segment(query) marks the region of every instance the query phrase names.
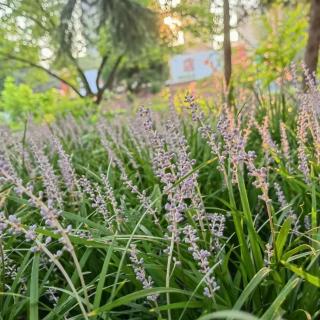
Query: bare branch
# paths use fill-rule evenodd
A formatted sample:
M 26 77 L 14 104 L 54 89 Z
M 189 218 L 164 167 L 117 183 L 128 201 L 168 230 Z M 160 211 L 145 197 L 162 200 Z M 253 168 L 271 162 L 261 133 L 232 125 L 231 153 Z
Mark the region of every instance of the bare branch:
M 71 61 L 74 65 L 75 66 L 79 76 L 80 77 L 83 84 L 86 90 L 87 94 L 88 95 L 92 96 L 93 94 L 92 90 L 91 89 L 88 81 L 84 73 L 84 72 L 79 65 L 77 59 L 72 56 L 71 52 L 68 51 L 67 53 Z
M 61 77 L 52 71 L 38 64 L 23 58 L 15 56 L 11 54 L 8 54 L 0 52 L 4 57 L 8 59 L 13 60 L 24 63 L 29 66 L 32 67 L 39 69 L 45 72 L 52 77 L 55 78 L 65 84 L 73 90 L 78 96 L 83 97 L 83 96 L 80 92 L 73 84 L 66 80 Z
M 100 89 L 99 84 L 100 79 L 105 65 L 108 59 L 109 55 L 106 55 L 102 57 L 102 60 L 100 66 L 99 65 L 96 81 L 96 85 L 98 90 Z
M 111 87 L 115 77 L 116 72 L 124 56 L 124 54 L 123 54 L 119 56 L 116 61 L 112 68 L 111 72 L 109 74 L 108 78 L 102 88 L 98 90 L 97 99 L 96 97 L 96 102 L 98 105 L 101 101 L 103 96 L 103 94 L 106 89 Z

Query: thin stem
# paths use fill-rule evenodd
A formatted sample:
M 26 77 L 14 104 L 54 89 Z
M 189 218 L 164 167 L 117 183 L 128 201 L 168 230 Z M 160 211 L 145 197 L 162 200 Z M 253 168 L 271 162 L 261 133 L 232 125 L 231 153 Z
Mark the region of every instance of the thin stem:
M 117 285 L 120 276 L 120 272 L 126 256 L 126 254 L 128 250 L 133 237 L 140 226 L 141 223 L 145 216 L 148 214 L 148 210 L 146 210 L 142 215 L 131 234 L 125 247 L 124 252 L 119 263 L 118 269 L 113 286 L 110 298 L 109 299 L 110 304 L 112 302 L 115 295 L 116 287 L 116 283 Z M 152 204 L 151 204 L 149 208 L 150 209 Z
M 170 286 L 170 273 L 172 257 L 174 245 L 175 235 L 176 234 L 172 233 L 170 245 L 169 250 L 167 263 L 166 278 L 166 288 L 169 288 Z M 168 291 L 166 294 L 167 305 L 171 304 L 170 303 L 170 294 Z M 168 320 L 171 320 L 171 311 L 168 307 L 167 313 L 168 311 Z
M 266 202 L 266 206 L 267 210 L 269 223 L 271 232 L 272 240 L 273 244 L 274 254 L 276 258 L 276 260 L 278 260 L 276 244 L 276 238 L 275 227 L 273 222 L 272 207 L 270 203 L 268 202 Z
M 35 239 L 35 242 L 38 248 L 46 254 L 50 259 L 58 268 L 61 272 L 65 278 L 68 284 L 75 295 L 75 297 L 78 302 L 80 308 L 84 317 L 84 319 L 88 319 L 86 310 L 85 309 L 76 289 L 73 284 L 71 279 L 62 265 L 58 260 L 46 247 L 39 239 Z M 26 234 L 27 230 L 23 227 L 20 224 L 19 228 L 22 232 Z M 14 226 L 14 225 L 11 221 L 7 220 L 5 221 L 10 225 Z M 90 310 L 90 304 L 87 309 Z
M 5 259 L 4 255 L 2 239 L 0 237 L 0 248 L 1 266 L 1 281 L 0 288 L 1 292 L 4 292 L 5 288 L 5 264 L 4 259 Z M 2 302 L 3 298 L 1 295 L 0 300 L 2 306 Z
M 37 241 L 37 245 L 40 246 L 41 250 L 46 253 L 51 260 L 59 269 L 65 278 L 68 284 L 75 295 L 76 300 L 77 298 L 78 303 L 83 315 L 86 320 L 88 319 L 87 313 L 84 307 L 76 289 L 73 284 L 72 281 L 65 270 L 62 265 L 56 258 L 41 242 Z
M 317 208 L 316 191 L 316 187 L 313 177 L 314 179 L 314 168 L 312 164 L 311 169 L 311 177 L 312 181 L 311 188 L 311 197 L 312 203 L 311 216 L 312 236 L 315 249 L 317 249 L 319 248 L 319 244 L 317 242 L 317 230 L 318 226 L 317 215 Z
M 74 251 L 74 248 L 70 240 L 68 235 L 57 219 L 55 219 L 54 222 L 54 227 L 56 227 L 60 232 L 62 236 L 65 240 L 68 247 L 71 249 L 70 252 L 71 255 L 75 264 L 76 269 L 80 279 L 81 285 L 83 289 L 84 293 L 85 301 L 88 308 L 89 310 L 90 305 L 86 285 L 83 276 L 80 264 L 76 255 Z M 1 174 L 2 175 L 15 184 L 27 195 L 37 204 L 38 208 L 43 208 L 46 212 L 50 212 L 50 210 L 40 199 L 33 195 L 34 194 L 27 189 L 23 186 L 23 185 L 16 181 L 12 181 L 12 179 L 4 170 L 0 170 Z

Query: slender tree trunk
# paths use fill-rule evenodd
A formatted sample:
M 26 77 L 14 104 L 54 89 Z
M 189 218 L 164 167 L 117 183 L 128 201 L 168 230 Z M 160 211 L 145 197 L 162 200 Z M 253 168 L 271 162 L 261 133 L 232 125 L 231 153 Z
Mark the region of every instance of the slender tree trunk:
M 308 40 L 304 58 L 305 64 L 310 75 L 313 80 L 315 80 L 314 75 L 316 73 L 318 61 L 319 54 L 320 36 L 320 0 L 311 0 L 310 17 Z M 306 78 L 305 80 L 305 87 L 306 85 Z
M 231 54 L 230 29 L 230 13 L 229 0 L 224 0 L 223 10 L 224 36 L 224 41 L 223 45 L 224 51 L 224 72 L 225 82 L 228 90 L 229 86 L 231 77 L 232 69 Z
M 113 85 L 114 80 L 119 66 L 124 56 L 122 53 L 117 59 L 114 64 L 102 88 L 98 88 L 98 92 L 95 98 L 95 103 L 99 105 L 101 102 L 103 98 L 103 95 L 106 89 L 111 89 Z

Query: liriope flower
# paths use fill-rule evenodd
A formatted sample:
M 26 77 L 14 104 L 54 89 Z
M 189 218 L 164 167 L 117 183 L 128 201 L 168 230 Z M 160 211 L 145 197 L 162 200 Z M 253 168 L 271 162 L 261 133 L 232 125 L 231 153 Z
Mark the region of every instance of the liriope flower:
M 125 166 L 123 162 L 114 152 L 111 146 L 107 140 L 103 131 L 103 127 L 98 126 L 99 135 L 103 146 L 107 152 L 110 160 L 114 166 L 115 166 L 119 169 L 121 174 L 120 178 L 126 187 L 127 186 L 130 191 L 134 194 L 136 194 L 139 201 L 143 208 L 149 212 L 153 217 L 155 223 L 159 226 L 159 219 L 158 219 L 155 211 L 152 207 L 151 201 L 147 195 L 145 190 L 140 191 L 133 181 L 129 178 L 126 172 Z
M 294 212 L 290 205 L 288 203 L 285 196 L 283 191 L 278 183 L 274 183 L 274 187 L 276 191 L 277 198 L 280 205 L 280 209 L 285 210 L 287 210 L 287 217 L 291 218 L 292 219 L 292 223 L 294 227 L 293 233 L 294 232 L 295 234 L 298 230 L 300 226 L 299 225 L 299 221 L 297 216 Z
M 110 138 L 111 142 L 110 144 L 109 142 L 109 148 L 111 144 L 115 146 L 118 150 L 123 150 L 127 157 L 130 164 L 132 165 L 133 169 L 138 170 L 138 165 L 132 154 L 132 153 L 123 142 L 121 135 L 119 133 L 116 137 L 114 127 L 111 127 L 106 125 L 102 122 L 100 122 L 99 125 L 99 129 L 100 135 L 105 135 L 106 132 Z M 105 145 L 105 140 L 104 143 Z
M 178 179 L 176 171 L 176 166 L 174 163 L 174 158 L 175 154 L 172 152 L 167 150 L 164 138 L 154 129 L 152 120 L 150 110 L 142 107 L 139 110 L 139 115 L 143 122 L 146 134 L 148 137 L 152 147 L 153 154 L 152 158 L 153 162 L 153 168 L 156 175 L 164 186 L 163 190 L 167 197 L 167 202 L 165 206 L 166 214 L 166 218 L 168 222 L 167 228 L 169 232 L 171 240 L 171 244 L 168 248 L 167 251 L 170 257 L 173 251 L 173 243 L 180 243 L 180 236 L 179 223 L 184 220 L 183 213 L 187 207 L 184 201 L 185 198 L 179 186 L 174 186 L 174 184 Z
M 132 193 L 136 195 L 142 207 L 143 208 L 150 213 L 150 214 L 153 218 L 154 223 L 159 226 L 160 226 L 159 220 L 156 212 L 152 206 L 152 203 L 150 197 L 148 197 L 146 192 L 145 190 L 141 191 L 138 188 L 128 176 L 124 173 L 122 173 L 121 178 L 121 180 L 124 184 Z
M 290 148 L 288 139 L 285 125 L 282 121 L 280 124 L 280 126 L 281 142 L 281 146 L 282 152 L 284 157 L 287 162 L 288 163 L 290 159 Z
M 276 144 L 273 140 L 270 133 L 269 122 L 269 117 L 265 115 L 262 125 L 257 124 L 257 128 L 261 136 L 262 140 L 262 146 L 264 150 L 267 164 L 271 163 L 273 160 L 271 156 L 273 154 L 277 154 L 278 152 L 278 148 Z
M 92 183 L 84 176 L 83 176 L 79 179 L 79 183 L 82 188 L 83 192 L 88 195 L 91 202 L 91 206 L 96 209 L 98 213 L 100 213 L 103 217 L 106 224 L 110 229 L 111 227 L 111 215 L 107 207 L 107 204 L 101 188 L 97 183 Z
M 266 248 L 265 251 L 265 255 L 264 262 L 265 266 L 269 267 L 271 264 L 272 257 L 274 256 L 274 251 L 272 245 L 269 243 L 267 243 L 265 247 Z
M 189 105 L 190 111 L 191 109 L 192 120 L 200 124 L 199 131 L 201 135 L 206 141 L 210 147 L 213 154 L 217 156 L 219 164 L 217 168 L 224 174 L 225 182 L 226 184 L 227 174 L 225 168 L 225 164 L 226 156 L 222 149 L 224 149 L 222 145 L 218 140 L 216 133 L 214 133 L 211 127 L 204 122 L 204 114 L 192 95 L 187 95 L 185 100 Z
M 223 138 L 223 154 L 225 158 L 228 157 L 232 168 L 232 182 L 235 183 L 237 182 L 237 175 L 239 166 L 242 164 L 246 157 L 245 146 L 245 141 L 242 135 L 239 124 L 237 122 L 232 111 L 226 106 L 224 112 L 220 117 L 217 126 L 217 130 Z
M 109 201 L 110 202 L 113 209 L 114 215 L 116 220 L 118 224 L 122 222 L 123 220 L 123 215 L 118 205 L 118 203 L 114 194 L 114 191 L 111 185 L 107 176 L 103 174 L 101 174 L 102 182 L 103 180 L 104 188 L 106 193 L 106 197 Z
M 268 171 L 269 170 L 265 167 L 257 168 L 254 163 L 254 161 L 256 157 L 256 155 L 254 151 L 248 151 L 246 155 L 246 157 L 245 162 L 248 169 L 249 175 L 255 178 L 253 184 L 256 188 L 261 190 L 263 194 L 258 197 L 261 199 L 267 204 L 271 203 L 271 200 L 269 196 L 269 185 L 267 177 Z
M 57 205 L 61 207 L 62 205 L 62 198 L 59 187 L 58 178 L 55 173 L 53 168 L 48 158 L 45 154 L 41 146 L 36 144 L 31 138 L 30 141 L 30 146 L 41 173 L 42 178 L 48 200 L 55 206 Z
M 209 224 L 209 228 L 211 235 L 211 240 L 212 244 L 211 244 L 214 250 L 217 250 L 221 248 L 221 243 L 220 241 L 223 236 L 223 234 L 225 227 L 225 223 L 226 219 L 224 215 L 216 213 L 208 215 Z
M 210 269 L 209 262 L 208 258 L 212 255 L 208 250 L 200 249 L 197 243 L 199 239 L 196 234 L 196 232 L 189 224 L 183 229 L 184 237 L 184 241 L 188 246 L 188 250 L 191 252 L 193 259 L 197 262 L 200 272 L 204 275 L 206 287 L 204 289 L 203 294 L 208 297 L 213 297 L 214 293 L 220 288 L 216 281 L 214 275 L 213 277 L 212 272 Z
M 151 277 L 152 276 L 147 276 L 146 271 L 144 267 L 144 262 L 143 258 L 138 258 L 137 248 L 135 244 L 131 244 L 130 247 L 131 248 L 130 255 L 130 260 L 137 279 L 142 285 L 144 289 L 149 289 L 153 287 L 153 283 L 154 283 Z M 155 302 L 158 299 L 159 295 L 157 294 L 153 294 L 155 295 L 151 295 L 147 296 L 147 300 Z
M 306 147 L 305 145 L 307 140 L 308 124 L 308 116 L 305 104 L 302 104 L 302 108 L 299 113 L 298 118 L 297 130 L 298 152 L 298 157 L 299 163 L 298 167 L 301 172 L 303 173 L 305 182 L 308 184 L 310 183 L 310 170 L 308 164 L 308 157 L 306 153 Z
M 22 183 L 22 182 L 21 178 L 19 178 L 14 168 L 13 167 L 11 162 L 5 149 L 0 148 L 0 187 L 2 183 L 8 182 L 12 183 L 16 185 L 15 190 L 16 194 L 20 194 L 23 192 L 17 187 L 17 183 Z
M 58 154 L 59 157 L 58 164 L 63 177 L 66 187 L 67 185 L 68 191 L 72 193 L 76 189 L 78 189 L 78 183 L 74 169 L 72 165 L 70 157 L 65 151 L 60 141 L 57 137 L 53 135 L 52 138 L 53 145 Z
M 179 186 L 180 187 L 180 191 L 184 196 L 185 199 L 191 199 L 192 208 L 196 210 L 197 214 L 195 217 L 202 225 L 202 221 L 205 218 L 206 214 L 202 199 L 198 192 L 199 186 L 197 181 L 198 175 L 196 172 L 190 174 L 192 171 L 195 164 L 195 160 L 191 158 L 187 141 L 184 135 L 181 131 L 180 124 L 177 119 L 179 119 L 174 109 L 171 106 L 170 113 L 170 117 L 171 119 L 166 122 L 166 140 L 168 143 L 169 148 L 175 155 L 174 159 L 176 164 L 177 177 L 182 180 Z

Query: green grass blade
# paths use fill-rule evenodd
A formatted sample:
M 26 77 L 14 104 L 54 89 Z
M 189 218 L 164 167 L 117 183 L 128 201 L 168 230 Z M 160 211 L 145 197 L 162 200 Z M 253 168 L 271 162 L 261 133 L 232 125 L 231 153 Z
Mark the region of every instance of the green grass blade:
M 310 251 L 306 253 L 309 255 L 309 254 L 316 255 L 316 250 L 315 252 L 314 248 L 307 244 L 302 244 L 284 253 L 282 257 L 282 261 L 284 261 L 288 262 L 290 258 L 294 256 L 298 253 L 307 250 L 309 250 Z
M 5 300 L 3 309 L 2 310 L 3 314 L 6 314 L 7 309 L 10 313 L 10 307 L 12 299 L 15 295 L 13 294 L 15 294 L 20 283 L 19 281 L 21 278 L 23 274 L 28 267 L 32 260 L 30 259 L 31 253 L 30 251 L 29 251 L 24 258 L 18 271 L 11 287 L 11 291 L 7 293 L 13 293 L 5 295 L 7 296 Z
M 243 210 L 244 218 L 248 228 L 249 237 L 251 246 L 252 246 L 253 255 L 255 260 L 256 268 L 260 269 L 261 268 L 263 267 L 263 260 L 260 248 L 260 244 L 261 240 L 258 235 L 254 227 L 251 210 L 250 207 L 243 175 L 243 172 L 239 169 L 237 177 L 238 177 L 238 183 L 241 201 Z
M 290 218 L 288 218 L 284 223 L 281 228 L 277 236 L 276 241 L 276 252 L 278 256 L 278 260 L 280 260 L 282 255 L 283 249 L 287 240 L 288 236 L 290 232 L 292 223 L 292 219 Z
M 30 319 L 34 320 L 38 320 L 39 318 L 38 302 L 39 300 L 39 273 L 40 253 L 38 252 L 37 251 L 34 255 L 31 273 L 30 284 L 30 297 L 29 304 L 30 308 L 29 309 L 30 315 Z
M 196 320 L 204 320 L 219 319 L 223 320 L 224 319 L 231 318 L 237 320 L 258 320 L 260 319 L 256 317 L 245 312 L 233 310 L 226 310 L 222 311 L 219 311 L 208 314 L 201 317 Z
M 103 265 L 102 270 L 99 276 L 99 281 L 97 287 L 95 296 L 94 301 L 93 308 L 96 309 L 97 309 L 100 304 L 101 300 L 102 293 L 104 285 L 110 262 L 111 256 L 113 252 L 113 249 L 114 239 L 108 249 L 106 257 Z
M 150 312 L 166 311 L 169 309 L 173 310 L 174 309 L 180 309 L 185 308 L 186 304 L 188 308 L 201 308 L 202 306 L 202 302 L 198 301 L 194 301 L 190 302 L 188 301 L 184 301 L 182 302 L 173 303 L 169 305 L 165 305 L 150 309 Z
M 292 264 L 282 261 L 280 262 L 288 269 L 295 273 L 295 274 L 308 282 L 313 285 L 320 288 L 320 277 L 318 277 L 307 272 L 300 267 L 298 267 Z
M 311 169 L 312 184 L 311 187 L 311 200 L 312 204 L 311 213 L 311 220 L 312 232 L 312 236 L 315 241 L 313 243 L 315 249 L 319 249 L 319 243 L 315 240 L 317 240 L 318 227 L 317 216 L 317 208 L 316 189 L 316 183 L 314 177 L 314 168 L 312 164 Z
M 244 304 L 249 298 L 253 291 L 258 287 L 262 280 L 264 280 L 269 273 L 270 273 L 271 269 L 265 267 L 260 270 L 257 273 L 251 280 L 245 288 L 236 302 L 233 308 L 233 310 L 240 310 L 241 308 Z
M 125 305 L 131 302 L 141 298 L 144 298 L 151 295 L 165 293 L 169 292 L 172 293 L 178 293 L 186 295 L 190 295 L 190 293 L 184 290 L 171 288 L 159 287 L 155 288 L 140 290 L 122 297 L 107 304 L 99 308 L 94 310 L 87 315 L 90 317 L 92 317 L 102 313 L 105 312 L 109 311 L 117 307 Z
M 275 318 L 282 304 L 290 293 L 296 287 L 300 280 L 301 279 L 295 278 L 291 278 L 283 288 L 278 295 L 271 305 L 263 315 L 260 320 L 270 320 Z

